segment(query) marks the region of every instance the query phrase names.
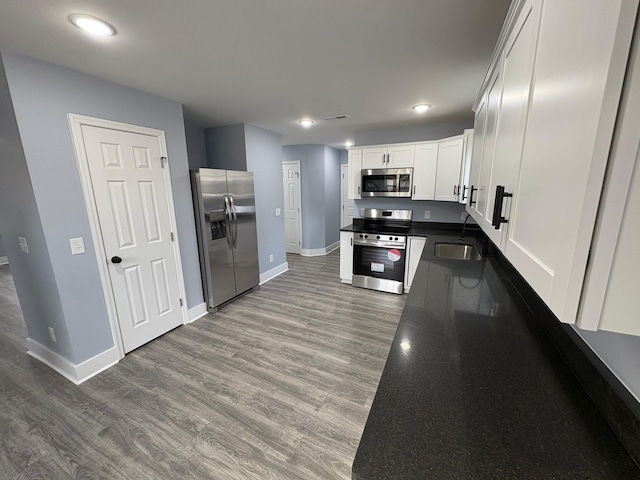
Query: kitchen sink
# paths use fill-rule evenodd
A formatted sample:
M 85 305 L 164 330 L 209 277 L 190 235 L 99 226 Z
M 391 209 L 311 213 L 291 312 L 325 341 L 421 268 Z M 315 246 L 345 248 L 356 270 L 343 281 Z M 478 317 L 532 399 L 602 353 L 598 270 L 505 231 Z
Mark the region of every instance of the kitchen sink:
M 434 252 L 435 256 L 440 257 L 459 260 L 479 260 L 482 258 L 480 254 L 473 245 L 449 243 L 436 243 Z

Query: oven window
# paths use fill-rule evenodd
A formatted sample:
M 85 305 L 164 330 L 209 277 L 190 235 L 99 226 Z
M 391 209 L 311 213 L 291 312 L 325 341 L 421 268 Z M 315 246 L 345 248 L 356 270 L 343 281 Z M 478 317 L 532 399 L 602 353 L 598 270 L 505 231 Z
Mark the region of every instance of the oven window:
M 358 245 L 354 245 L 353 270 L 353 274 L 392 280 L 400 282 L 404 282 L 405 256 L 405 250 L 390 248 L 374 247 Z
M 398 175 L 367 175 L 363 177 L 363 192 L 398 192 Z

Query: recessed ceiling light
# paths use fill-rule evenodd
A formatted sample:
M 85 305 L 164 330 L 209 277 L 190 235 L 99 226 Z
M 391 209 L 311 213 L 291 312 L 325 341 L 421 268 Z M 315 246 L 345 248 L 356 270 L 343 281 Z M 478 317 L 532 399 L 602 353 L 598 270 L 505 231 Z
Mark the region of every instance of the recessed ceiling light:
M 115 35 L 116 32 L 113 26 L 103 20 L 93 16 L 84 14 L 73 14 L 68 17 L 71 23 L 77 27 L 91 34 L 102 36 L 110 36 Z
M 423 113 L 430 109 L 431 107 L 431 105 L 425 104 L 419 104 L 412 107 L 417 113 Z
M 354 142 L 352 141 L 346 141 L 344 145 L 347 147 L 352 147 L 354 144 Z
M 307 128 L 311 127 L 314 123 L 314 121 L 308 119 L 304 119 L 299 121 L 300 125 L 301 125 L 305 128 Z

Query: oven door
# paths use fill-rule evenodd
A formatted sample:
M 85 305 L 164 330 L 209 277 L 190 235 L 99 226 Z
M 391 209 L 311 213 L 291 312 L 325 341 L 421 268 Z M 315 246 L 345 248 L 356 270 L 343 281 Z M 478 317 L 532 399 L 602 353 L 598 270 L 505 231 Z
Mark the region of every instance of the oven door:
M 352 284 L 355 286 L 393 293 L 402 294 L 404 287 L 405 257 L 406 255 L 405 246 L 394 246 L 386 247 L 354 244 L 353 255 L 353 271 Z
M 366 197 L 410 197 L 412 185 L 412 168 L 406 168 L 402 169 L 363 169 L 361 173 L 362 177 L 362 189 L 361 196 Z

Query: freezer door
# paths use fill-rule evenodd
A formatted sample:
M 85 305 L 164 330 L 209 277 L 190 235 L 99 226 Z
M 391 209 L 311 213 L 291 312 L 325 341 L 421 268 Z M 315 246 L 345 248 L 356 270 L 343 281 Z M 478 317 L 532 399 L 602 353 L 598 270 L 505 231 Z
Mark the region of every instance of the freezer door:
M 205 288 L 208 308 L 213 309 L 236 296 L 233 254 L 233 226 L 230 200 L 227 194 L 227 179 L 225 170 L 209 169 L 199 169 L 199 186 L 201 198 L 203 224 L 201 240 L 204 247 L 204 262 L 207 273 L 207 284 Z
M 232 234 L 233 254 L 235 269 L 235 286 L 238 294 L 245 292 L 259 284 L 259 274 L 256 219 L 253 174 L 249 172 L 234 171 L 228 170 L 227 175 L 228 192 L 231 203 L 233 222 Z

